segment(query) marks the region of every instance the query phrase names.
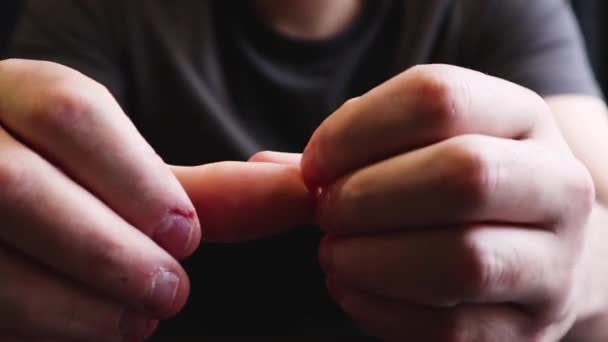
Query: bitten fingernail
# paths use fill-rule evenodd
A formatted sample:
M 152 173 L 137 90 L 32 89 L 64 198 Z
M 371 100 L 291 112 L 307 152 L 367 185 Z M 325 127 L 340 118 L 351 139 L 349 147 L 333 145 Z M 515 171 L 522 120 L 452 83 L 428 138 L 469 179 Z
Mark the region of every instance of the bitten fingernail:
M 175 273 L 161 268 L 155 275 L 152 281 L 151 287 L 148 295 L 146 308 L 155 314 L 162 314 L 172 309 L 180 281 L 179 277 Z
M 172 255 L 182 254 L 184 250 L 188 248 L 194 228 L 197 223 L 194 214 L 183 213 L 179 212 L 171 212 L 165 216 L 154 233 L 153 239 L 163 248 Z

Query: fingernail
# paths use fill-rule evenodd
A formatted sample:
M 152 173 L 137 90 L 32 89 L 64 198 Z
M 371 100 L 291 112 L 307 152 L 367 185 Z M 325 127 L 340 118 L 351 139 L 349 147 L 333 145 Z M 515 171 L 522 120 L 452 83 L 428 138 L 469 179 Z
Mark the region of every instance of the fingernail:
M 326 275 L 330 276 L 333 272 L 332 266 L 331 247 L 331 237 L 327 234 L 321 241 L 319 248 L 319 263 L 321 268 Z
M 160 269 L 156 274 L 152 281 L 151 288 L 147 299 L 146 308 L 152 313 L 161 315 L 172 309 L 180 281 L 179 277 L 174 273 L 164 269 Z
M 196 222 L 194 213 L 190 214 L 175 211 L 168 213 L 158 226 L 154 234 L 153 239 L 163 248 L 172 255 L 183 254 L 184 250 L 188 248 L 192 234 L 194 226 Z
M 136 313 L 126 310 L 123 313 L 119 323 L 119 329 L 121 335 L 125 341 L 141 341 L 147 338 L 152 332 L 150 327 L 153 322 L 152 320 L 146 317 Z

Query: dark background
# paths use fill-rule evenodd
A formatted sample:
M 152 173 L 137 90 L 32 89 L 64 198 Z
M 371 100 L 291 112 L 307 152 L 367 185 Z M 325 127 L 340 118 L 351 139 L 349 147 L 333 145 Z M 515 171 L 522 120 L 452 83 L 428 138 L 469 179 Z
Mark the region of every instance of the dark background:
M 606 58 L 608 53 L 608 37 L 602 35 L 608 23 L 608 1 L 602 0 L 571 0 L 572 4 L 580 22 L 587 46 L 591 63 L 600 84 L 605 94 L 608 92 L 608 59 Z M 0 58 L 7 57 L 6 52 L 6 47 L 15 24 L 18 19 L 18 14 L 24 0 L 0 0 Z
M 591 63 L 597 78 L 605 94 L 608 92 L 608 61 L 607 57 L 608 41 L 608 37 L 603 35 L 605 28 L 604 26 L 608 25 L 608 1 L 604 0 L 571 0 L 580 23 L 585 39 Z M 7 57 L 6 48 L 12 32 L 17 21 L 23 0 L 0 0 L 0 60 Z M 217 339 L 217 341 L 230 341 L 230 339 Z

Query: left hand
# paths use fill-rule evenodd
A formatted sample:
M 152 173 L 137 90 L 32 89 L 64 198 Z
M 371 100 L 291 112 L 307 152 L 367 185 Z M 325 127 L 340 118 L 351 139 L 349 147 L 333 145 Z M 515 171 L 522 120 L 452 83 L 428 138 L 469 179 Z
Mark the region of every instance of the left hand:
M 325 121 L 315 133 L 303 155 L 302 172 L 309 187 L 322 189 L 317 212 L 319 222 L 327 234 L 321 246 L 320 257 L 326 271 L 328 287 L 336 302 L 371 334 L 392 341 L 556 341 L 565 335 L 577 318 L 577 303 L 584 292 L 580 259 L 586 232 L 586 223 L 594 201 L 593 183 L 586 169 L 570 152 L 544 100 L 531 91 L 511 83 L 476 72 L 451 66 L 432 65 L 412 68 L 364 95 L 349 101 Z

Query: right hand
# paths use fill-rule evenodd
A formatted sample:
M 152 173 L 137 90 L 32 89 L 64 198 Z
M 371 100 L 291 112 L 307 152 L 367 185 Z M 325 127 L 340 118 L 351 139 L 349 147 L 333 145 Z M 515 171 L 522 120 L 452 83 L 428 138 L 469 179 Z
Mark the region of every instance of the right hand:
M 307 191 L 295 166 L 264 163 L 223 163 L 195 168 L 170 168 L 156 155 L 105 88 L 75 71 L 52 63 L 16 60 L 0 61 L 0 340 L 62 340 L 113 341 L 142 340 L 153 332 L 159 320 L 172 316 L 183 307 L 189 292 L 189 281 L 178 260 L 191 254 L 198 246 L 201 235 L 197 214 L 204 210 L 211 220 L 208 229 L 210 238 L 217 240 L 234 240 L 256 237 L 273 231 L 243 231 L 243 223 L 256 224 L 228 209 L 244 209 L 238 213 L 258 212 L 258 219 L 265 220 L 261 212 L 269 210 L 276 199 L 287 199 L 287 206 L 270 230 L 277 229 L 293 221 L 306 221 L 312 210 Z

